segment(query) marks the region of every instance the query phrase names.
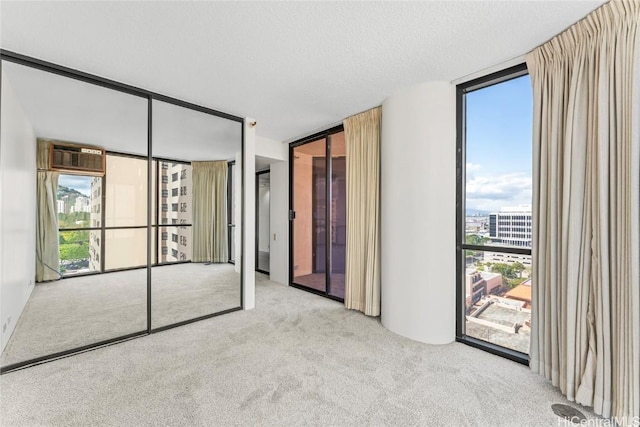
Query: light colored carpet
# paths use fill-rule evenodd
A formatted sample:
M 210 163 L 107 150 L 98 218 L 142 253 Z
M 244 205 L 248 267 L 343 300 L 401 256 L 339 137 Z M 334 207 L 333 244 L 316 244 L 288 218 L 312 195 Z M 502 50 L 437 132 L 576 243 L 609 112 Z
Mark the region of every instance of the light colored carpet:
M 34 367 L 0 376 L 0 414 L 3 425 L 128 426 L 200 426 L 257 425 L 280 426 L 320 425 L 359 426 L 363 425 L 484 426 L 569 426 L 552 413 L 550 404 L 567 402 L 548 382 L 524 366 L 458 343 L 441 346 L 426 345 L 403 338 L 383 329 L 378 320 L 344 309 L 342 304 L 313 294 L 267 281 L 261 275 L 256 287 L 256 310 L 236 312 Z
M 0 359 L 3 366 L 145 330 L 147 326 L 146 268 L 105 274 L 72 278 L 36 285 L 30 298 Z M 190 263 L 156 267 L 152 268 L 152 327 L 155 328 L 240 306 L 240 277 L 232 264 L 213 264 L 209 265 Z

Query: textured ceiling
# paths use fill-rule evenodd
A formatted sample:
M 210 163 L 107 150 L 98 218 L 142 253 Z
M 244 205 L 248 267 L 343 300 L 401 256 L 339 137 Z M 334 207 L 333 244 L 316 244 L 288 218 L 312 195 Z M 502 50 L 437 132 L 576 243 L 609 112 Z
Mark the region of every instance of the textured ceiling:
M 284 141 L 307 133 L 379 104 L 388 96 L 402 87 L 430 80 L 453 80 L 509 60 L 523 54 L 557 34 L 604 2 L 583 0 L 579 1 L 495 1 L 403 2 L 378 3 L 366 2 L 1 2 L 1 47 L 237 115 L 253 117 L 258 121 L 258 135 Z

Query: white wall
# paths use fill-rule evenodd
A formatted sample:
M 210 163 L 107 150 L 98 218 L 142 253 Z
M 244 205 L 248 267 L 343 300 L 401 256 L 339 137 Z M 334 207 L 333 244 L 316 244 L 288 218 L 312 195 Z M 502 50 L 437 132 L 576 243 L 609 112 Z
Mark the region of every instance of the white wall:
M 455 87 L 447 82 L 430 82 L 408 88 L 386 99 L 382 107 L 381 162 L 381 236 L 382 324 L 394 333 L 425 343 L 440 344 L 451 342 L 455 339 L 455 300 L 456 278 L 455 248 L 456 186 L 456 108 Z
M 288 161 L 283 161 L 272 163 L 270 169 L 270 280 L 282 284 L 288 284 L 289 244 L 289 222 L 288 218 L 289 202 L 289 166 Z
M 256 156 L 260 156 L 264 160 L 268 160 L 270 164 L 269 224 L 269 239 L 270 263 L 269 272 L 270 280 L 282 284 L 288 284 L 289 242 L 289 223 L 288 219 L 289 201 L 289 168 L 288 163 L 289 145 L 285 143 L 256 135 Z
M 0 151 L 0 304 L 1 340 L 0 351 L 4 349 L 14 329 L 20 315 L 33 289 L 35 277 L 36 169 L 36 137 L 4 74 L 2 74 L 2 85 Z
M 259 223 L 258 232 L 259 233 L 258 240 L 258 250 L 262 252 L 269 252 L 270 242 L 270 192 L 269 185 L 258 188 L 258 225 Z
M 255 151 L 256 156 L 259 156 L 277 160 L 284 161 L 288 160 L 288 145 L 281 142 L 260 136 L 256 136 Z
M 235 271 L 240 274 L 242 266 L 242 245 L 240 244 L 242 241 L 242 185 L 242 153 L 240 152 L 235 155 L 235 166 L 233 167 L 234 215 L 234 219 L 233 223 L 235 224 L 234 231 L 234 251 Z

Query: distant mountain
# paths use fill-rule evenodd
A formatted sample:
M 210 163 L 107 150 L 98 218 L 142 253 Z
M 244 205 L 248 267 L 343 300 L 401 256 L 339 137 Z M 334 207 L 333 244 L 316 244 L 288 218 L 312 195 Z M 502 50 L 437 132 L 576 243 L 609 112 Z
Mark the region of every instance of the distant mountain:
M 491 212 L 474 209 L 467 209 L 466 212 L 466 216 L 469 217 L 484 217 L 489 216 Z
M 65 196 L 69 196 L 69 198 L 74 199 L 80 196 L 85 197 L 89 197 L 85 195 L 74 189 L 67 187 L 63 185 L 59 185 L 58 187 L 57 198 L 60 199 Z

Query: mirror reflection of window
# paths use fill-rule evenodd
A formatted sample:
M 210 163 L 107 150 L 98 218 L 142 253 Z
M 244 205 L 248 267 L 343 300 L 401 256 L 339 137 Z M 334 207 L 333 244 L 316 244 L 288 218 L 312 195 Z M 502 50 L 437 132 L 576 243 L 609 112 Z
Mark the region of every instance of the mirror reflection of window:
M 4 370 L 17 368 L 33 360 L 148 333 L 148 327 L 160 328 L 241 308 L 241 264 L 233 262 L 241 255 L 242 147 L 242 121 L 153 100 L 153 153 L 148 153 L 148 94 L 133 95 L 50 72 L 10 62 L 2 58 L 1 159 L 2 174 L 12 179 L 2 181 L 3 204 L 0 261 L 0 296 L 3 302 L 0 367 Z M 152 288 L 152 306 L 147 308 L 149 280 Z
M 2 318 L 2 352 L 0 363 L 3 369 L 31 360 L 146 331 L 147 193 L 147 99 L 3 60 L 2 67 L 1 167 L 5 176 L 10 176 L 11 185 L 2 184 L 3 200 L 10 196 L 13 203 L 2 205 L 2 218 L 12 217 L 11 248 L 6 247 L 4 237 L 0 270 L 3 275 L 0 292 L 3 303 Z M 116 168 L 107 153 L 119 153 L 133 159 L 136 167 Z M 11 272 L 12 280 L 5 280 L 7 271 Z
M 156 176 L 158 205 L 156 209 L 157 267 L 152 268 L 152 329 L 167 327 L 173 324 L 240 307 L 241 278 L 239 265 L 234 265 L 236 249 L 240 248 L 235 217 L 239 210 L 233 205 L 240 200 L 241 186 L 236 186 L 242 148 L 241 123 L 165 102 L 153 101 L 153 157 L 157 159 Z

